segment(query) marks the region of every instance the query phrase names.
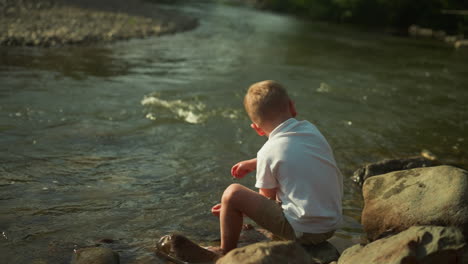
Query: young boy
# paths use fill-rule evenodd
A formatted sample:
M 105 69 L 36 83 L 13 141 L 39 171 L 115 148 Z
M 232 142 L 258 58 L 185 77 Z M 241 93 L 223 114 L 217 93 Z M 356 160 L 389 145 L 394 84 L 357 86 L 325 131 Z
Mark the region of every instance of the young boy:
M 264 81 L 251 85 L 244 99 L 245 109 L 252 122 L 251 127 L 261 136 L 267 136 L 268 140 L 258 152 L 256 158 L 239 162 L 232 167 L 231 174 L 236 178 L 242 178 L 251 171 L 256 170 L 256 182 L 255 187 L 259 188 L 259 194 L 239 184 L 232 184 L 223 192 L 221 203 L 212 207 L 212 213 L 220 218 L 221 240 L 221 252 L 225 254 L 236 247 L 242 227 L 244 215 L 252 219 L 259 225 L 281 238 L 288 240 L 295 240 L 304 244 L 317 244 L 330 238 L 341 222 L 342 214 L 342 195 L 343 191 L 342 176 L 336 164 L 331 148 L 324 137 L 315 126 L 307 121 L 299 121 L 294 118 L 297 113 L 294 105 L 284 88 L 278 83 L 274 81 Z

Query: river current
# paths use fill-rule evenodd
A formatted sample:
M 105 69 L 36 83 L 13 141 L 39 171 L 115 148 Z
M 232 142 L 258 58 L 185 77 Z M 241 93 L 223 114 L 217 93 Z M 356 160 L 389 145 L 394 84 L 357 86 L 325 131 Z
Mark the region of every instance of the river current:
M 455 49 L 437 41 L 405 38 L 339 25 L 305 21 L 294 17 L 218 3 L 189 1 L 183 4 L 161 6 L 198 18 L 201 24 L 195 30 L 166 36 L 95 45 L 52 48 L 0 48 L 0 257 L 8 263 L 69 263 L 73 249 L 93 245 L 105 237 L 114 240 L 109 246 L 119 252 L 123 263 L 145 263 L 153 260 L 151 249 L 158 237 L 176 230 L 197 241 L 210 242 L 219 239 L 218 220 L 210 214 L 210 207 L 218 202 L 223 191 L 230 183 L 237 182 L 253 188 L 255 178 L 252 174 L 241 180 L 232 180 L 229 168 L 238 161 L 254 157 L 265 140 L 254 133 L 242 105 L 243 94 L 251 83 L 267 79 L 277 80 L 287 86 L 299 112 L 298 119 L 306 119 L 316 124 L 329 141 L 345 178 L 344 223 L 332 240 L 341 248 L 359 241 L 363 229 L 359 223 L 362 204 L 360 190 L 348 177 L 363 164 L 383 159 L 416 156 L 426 149 L 437 156 L 441 162 L 467 167 L 468 91 L 468 51 Z

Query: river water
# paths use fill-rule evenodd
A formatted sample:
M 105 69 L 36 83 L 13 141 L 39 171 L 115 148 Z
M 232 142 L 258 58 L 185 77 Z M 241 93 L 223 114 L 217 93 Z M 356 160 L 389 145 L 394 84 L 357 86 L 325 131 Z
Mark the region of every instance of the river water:
M 439 157 L 442 162 L 468 167 L 466 151 L 468 120 L 468 51 L 454 49 L 436 41 L 402 38 L 349 27 L 304 21 L 293 17 L 254 10 L 244 7 L 206 2 L 187 2 L 183 4 L 162 6 L 200 19 L 200 26 L 192 31 L 159 37 L 80 47 L 42 48 L 0 48 L 0 243 L 0 255 L 5 263 L 68 263 L 74 249 L 92 245 L 102 238 L 114 239 L 114 243 L 108 245 L 120 253 L 123 263 L 162 263 L 152 257 L 151 249 L 158 237 L 176 230 L 197 241 L 214 241 L 219 238 L 218 220 L 208 213 L 229 183 L 238 182 L 253 188 L 254 174 L 238 181 L 230 178 L 230 167 L 238 161 L 253 157 L 265 140 L 252 131 L 242 105 L 243 93 L 251 83 L 266 79 L 279 80 L 287 86 L 298 108 L 298 119 L 307 119 L 316 124 L 328 139 L 345 176 L 344 224 L 332 240 L 341 248 L 358 241 L 363 231 L 359 221 L 362 203 L 359 189 L 348 178 L 362 164 L 383 159 L 413 156 L 426 149 Z

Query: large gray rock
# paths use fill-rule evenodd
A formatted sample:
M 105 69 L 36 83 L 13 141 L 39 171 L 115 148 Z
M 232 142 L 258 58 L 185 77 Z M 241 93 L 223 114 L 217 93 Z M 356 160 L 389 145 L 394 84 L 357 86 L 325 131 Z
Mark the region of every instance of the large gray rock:
M 327 242 L 322 243 L 318 245 L 305 248 L 293 241 L 274 241 L 272 242 L 262 242 L 239 248 L 233 250 L 216 262 L 218 264 L 238 263 L 247 264 L 274 264 L 278 263 L 301 264 L 327 264 L 338 259 L 339 255 L 338 251 L 332 245 Z
M 415 225 L 457 226 L 467 235 L 468 231 L 468 171 L 449 166 L 428 167 L 394 172 L 369 178 L 363 184 L 364 208 L 362 214 L 362 224 L 371 242 L 386 233 L 399 232 Z
M 73 255 L 71 264 L 119 264 L 119 255 L 115 252 L 108 248 L 100 247 L 94 247 L 90 248 L 86 248 L 77 250 Z
M 462 251 L 465 244 L 463 235 L 459 229 L 454 227 L 426 226 L 414 226 L 403 232 L 393 236 L 375 241 L 365 246 L 356 245 L 344 251 L 338 261 L 338 264 L 355 264 L 359 263 L 368 264 L 441 264 L 462 264 Z
M 311 259 L 303 247 L 292 241 L 274 241 L 272 242 L 263 242 L 257 243 L 230 251 L 228 254 L 221 258 L 215 263 L 219 264 L 240 263 L 247 264 L 287 263 L 302 264 L 307 264 L 311 263 Z

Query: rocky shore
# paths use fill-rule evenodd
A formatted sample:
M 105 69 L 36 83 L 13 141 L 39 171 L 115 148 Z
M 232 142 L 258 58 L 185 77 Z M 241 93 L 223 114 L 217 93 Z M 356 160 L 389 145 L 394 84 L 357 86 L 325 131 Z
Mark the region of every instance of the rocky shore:
M 408 29 L 408 34 L 410 37 L 431 38 L 444 42 L 451 45 L 457 49 L 464 47 L 464 48 L 468 47 L 468 39 L 465 39 L 463 35 L 451 35 L 442 30 L 436 30 L 429 28 L 421 27 L 417 25 L 411 25 Z
M 134 38 L 142 38 L 150 36 L 154 36 L 192 29 L 199 24 L 196 19 L 159 9 L 157 6 L 147 1 L 131 0 L 108 0 L 92 1 L 80 0 L 76 1 L 68 0 L 0 0 L 0 45 L 7 46 L 51 46 L 103 42 Z
M 251 243 L 245 247 L 243 244 L 215 262 L 219 264 L 228 263 L 259 264 L 264 263 L 329 264 L 354 264 L 358 263 L 373 264 L 468 264 L 468 171 L 448 165 L 437 165 L 433 161 L 418 157 L 405 159 L 387 160 L 368 165 L 356 171 L 357 182 L 362 188 L 364 203 L 361 221 L 367 236 L 361 243 L 345 249 L 340 255 L 337 249 L 328 241 L 318 245 L 305 247 L 291 241 L 271 241 L 271 234 L 263 233 L 259 236 L 258 230 L 244 230 L 240 236 Z M 212 257 L 206 250 L 182 236 L 176 234 L 163 237 L 156 246 L 155 252 L 158 256 L 175 263 L 213 263 Z M 90 248 L 77 252 L 72 264 L 94 263 L 119 264 L 116 254 L 109 250 Z M 90 262 L 90 260 L 103 260 L 100 262 Z
M 273 247 L 262 249 L 266 244 L 254 244 L 247 247 L 234 250 L 219 260 L 217 263 L 287 263 L 280 260 L 288 259 L 288 263 L 329 264 L 354 264 L 358 263 L 375 264 L 434 264 L 438 263 L 453 264 L 468 264 L 468 171 L 451 166 L 443 165 L 436 166 L 432 161 L 417 158 L 389 160 L 366 166 L 358 171 L 358 175 L 366 174 L 362 187 L 364 202 L 361 221 L 368 240 L 345 250 L 338 256 L 334 251 L 321 245 L 304 250 L 307 254 L 290 245 L 288 251 L 283 245 L 283 250 L 279 251 Z

